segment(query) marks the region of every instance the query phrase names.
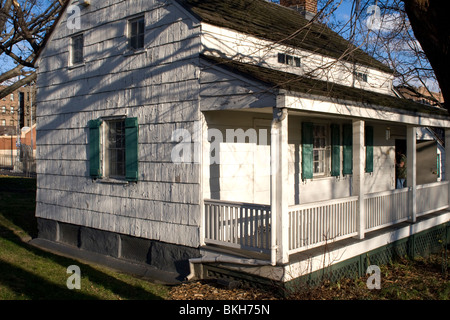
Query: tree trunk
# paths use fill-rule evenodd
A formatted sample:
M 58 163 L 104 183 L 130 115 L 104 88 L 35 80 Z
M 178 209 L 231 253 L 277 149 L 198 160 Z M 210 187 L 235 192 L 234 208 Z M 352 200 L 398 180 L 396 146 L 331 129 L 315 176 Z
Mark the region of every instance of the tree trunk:
M 406 12 L 410 21 L 415 37 L 419 42 L 429 61 L 434 71 L 442 92 L 445 103 L 444 106 L 449 111 L 450 109 L 450 20 L 447 9 L 448 0 L 403 0 Z

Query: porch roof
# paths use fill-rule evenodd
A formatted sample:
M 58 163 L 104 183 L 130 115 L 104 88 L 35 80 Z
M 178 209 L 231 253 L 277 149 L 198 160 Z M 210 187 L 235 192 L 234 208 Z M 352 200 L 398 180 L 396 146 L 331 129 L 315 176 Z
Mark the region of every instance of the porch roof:
M 390 108 L 394 112 L 406 112 L 414 114 L 418 113 L 439 116 L 447 118 L 449 114 L 447 110 L 443 108 L 427 105 L 403 98 L 388 95 L 380 93 L 342 85 L 330 82 L 314 79 L 276 70 L 252 64 L 243 63 L 229 59 L 210 56 L 202 55 L 203 59 L 212 63 L 216 66 L 227 69 L 232 72 L 262 83 L 274 90 L 282 90 L 315 96 L 319 96 L 329 100 L 342 100 L 354 102 L 366 106 L 378 106 Z

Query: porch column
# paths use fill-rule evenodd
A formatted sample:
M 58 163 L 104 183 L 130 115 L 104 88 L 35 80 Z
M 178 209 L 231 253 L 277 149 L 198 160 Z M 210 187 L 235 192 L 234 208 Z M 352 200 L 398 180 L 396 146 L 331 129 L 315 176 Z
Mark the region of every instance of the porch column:
M 450 146 L 450 128 L 446 128 L 445 131 L 445 140 L 444 140 L 446 148 L 445 149 L 445 168 L 444 177 L 443 177 L 446 181 L 450 181 L 450 147 L 447 146 Z M 449 206 L 450 204 L 450 186 L 449 184 L 448 189 L 449 194 L 448 196 Z
M 353 120 L 353 163 L 352 182 L 353 196 L 358 196 L 357 209 L 357 217 L 356 226 L 358 234 L 357 239 L 364 239 L 365 233 L 365 192 L 364 188 L 365 168 L 365 154 L 364 150 L 365 140 L 364 130 L 365 122 L 362 120 Z
M 272 256 L 272 263 L 286 264 L 289 260 L 288 251 L 288 230 L 289 226 L 288 213 L 288 196 L 289 192 L 288 167 L 288 117 L 286 108 L 274 108 L 273 118 L 271 130 L 271 196 L 272 232 L 272 255 L 276 252 L 276 256 Z M 284 101 L 283 97 L 279 97 L 277 105 Z
M 410 217 L 410 221 L 414 223 L 416 220 L 417 209 L 416 200 L 416 127 L 408 126 L 407 129 L 407 156 L 406 162 L 407 168 L 407 186 L 409 189 L 409 199 Z

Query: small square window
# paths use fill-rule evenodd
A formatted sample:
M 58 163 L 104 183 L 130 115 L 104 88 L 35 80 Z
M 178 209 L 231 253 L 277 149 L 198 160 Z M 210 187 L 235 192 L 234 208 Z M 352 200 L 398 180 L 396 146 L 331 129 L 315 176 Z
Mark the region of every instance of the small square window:
M 130 48 L 134 50 L 144 48 L 144 43 L 145 25 L 145 21 L 143 16 L 141 16 L 141 17 L 130 20 L 129 21 L 128 30 L 129 28 L 129 44 Z
M 368 80 L 368 75 L 365 73 L 359 72 L 355 72 L 354 75 L 356 80 L 360 81 L 361 82 L 367 82 Z
M 82 34 L 72 37 L 71 42 L 71 64 L 74 65 L 78 64 L 83 63 L 84 59 L 83 52 L 84 43 L 84 39 Z
M 286 60 L 286 54 L 278 53 L 278 63 L 285 64 Z

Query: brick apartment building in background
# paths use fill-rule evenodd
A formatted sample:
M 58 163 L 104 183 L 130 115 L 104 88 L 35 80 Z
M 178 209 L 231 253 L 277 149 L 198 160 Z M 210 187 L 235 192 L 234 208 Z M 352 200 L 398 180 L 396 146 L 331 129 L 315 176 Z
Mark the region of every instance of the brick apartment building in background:
M 434 106 L 441 106 L 444 102 L 443 96 L 441 92 L 432 92 L 428 91 L 425 87 L 420 87 L 414 88 L 401 86 L 396 88 L 397 92 L 399 92 L 404 98 L 408 99 L 424 104 Z
M 436 92 L 428 91 L 424 86 L 413 88 L 415 87 L 397 86 L 396 90 L 403 98 L 411 100 L 426 105 L 433 106 L 439 108 L 444 104 L 444 100 L 443 96 L 441 92 Z M 430 128 L 434 133 L 438 139 L 440 139 L 443 143 L 444 139 L 444 131 L 440 128 Z
M 16 135 L 17 131 L 25 127 L 30 127 L 35 123 L 36 115 L 35 92 L 35 86 L 28 87 L 22 87 L 5 97 L 0 99 L 0 136 L 9 135 Z

